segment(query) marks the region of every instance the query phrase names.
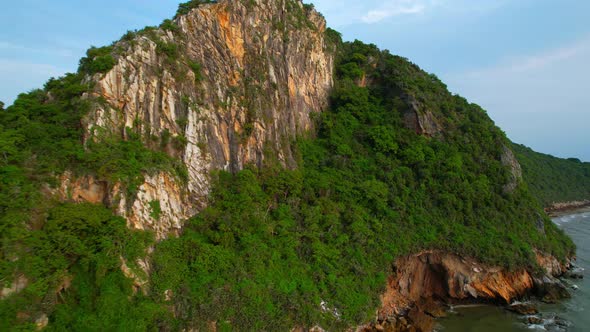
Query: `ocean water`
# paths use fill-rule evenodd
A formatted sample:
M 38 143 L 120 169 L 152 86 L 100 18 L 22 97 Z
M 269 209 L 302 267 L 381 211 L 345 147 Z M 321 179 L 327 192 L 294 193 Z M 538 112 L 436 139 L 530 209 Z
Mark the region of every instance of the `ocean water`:
M 567 280 L 572 290 L 572 298 L 557 304 L 537 304 L 540 312 L 537 316 L 543 320 L 543 324 L 529 325 L 526 317 L 511 313 L 499 307 L 487 306 L 461 306 L 450 309 L 449 317 L 440 320 L 436 331 L 447 332 L 497 332 L 550 331 L 585 332 L 590 331 L 590 276 L 588 272 L 590 268 L 590 208 L 575 213 L 554 218 L 554 222 L 572 237 L 577 246 L 577 260 L 576 265 L 585 269 L 585 278 L 580 280 Z

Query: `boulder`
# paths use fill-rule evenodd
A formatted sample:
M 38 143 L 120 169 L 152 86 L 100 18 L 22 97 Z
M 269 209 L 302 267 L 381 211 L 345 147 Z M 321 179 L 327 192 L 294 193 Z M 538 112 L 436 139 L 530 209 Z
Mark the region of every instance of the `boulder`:
M 560 317 L 556 316 L 554 319 L 555 325 L 562 327 L 566 327 L 566 328 L 571 326 L 572 324 L 568 321 Z
M 39 331 L 44 329 L 48 325 L 49 321 L 48 316 L 44 313 L 40 315 L 39 316 L 35 321 L 36 330 L 38 330 Z
M 548 303 L 556 303 L 560 300 L 570 298 L 571 296 L 566 286 L 558 279 L 551 276 L 547 275 L 542 278 L 534 278 L 536 292 L 543 302 Z
M 576 279 L 583 279 L 584 277 L 584 269 L 579 267 L 575 267 L 570 270 L 566 271 L 564 275 L 565 278 Z
M 426 314 L 435 318 L 442 318 L 447 316 L 447 311 L 446 313 L 445 306 L 441 303 L 437 302 L 430 298 L 422 302 L 419 306 L 422 310 Z
M 423 332 L 428 332 L 433 330 L 435 323 L 434 318 L 418 308 L 419 307 L 415 307 L 410 310 L 408 317 L 411 321 L 410 331 Z
M 538 309 L 537 308 L 534 304 L 530 303 L 525 303 L 517 302 L 513 304 L 512 304 L 506 308 L 508 310 L 515 313 L 522 315 L 534 315 L 538 313 Z
M 530 324 L 533 324 L 538 325 L 536 324 L 541 324 L 543 323 L 543 319 L 537 316 L 530 316 L 527 318 L 527 322 Z

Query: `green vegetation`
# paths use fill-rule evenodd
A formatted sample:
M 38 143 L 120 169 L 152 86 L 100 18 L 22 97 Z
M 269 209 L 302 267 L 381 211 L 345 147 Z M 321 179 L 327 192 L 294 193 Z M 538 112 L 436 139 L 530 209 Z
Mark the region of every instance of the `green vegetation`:
M 557 202 L 563 202 L 590 199 L 590 163 L 581 161 L 575 158 L 565 159 L 557 158 L 553 156 L 536 152 L 522 145 L 514 144 L 512 147 L 523 169 L 523 176 L 528 185 L 532 194 L 538 198 L 546 206 L 550 205 Z
M 43 89 L 19 95 L 13 105 L 0 112 L 0 272 L 1 288 L 8 287 L 19 276 L 24 275 L 29 281 L 28 287 L 0 302 L 0 331 L 35 329 L 32 323 L 40 313 L 50 314 L 51 326 L 57 330 L 126 330 L 136 322 L 142 327 L 140 314 L 150 313 L 157 317 L 156 312 L 168 312 L 158 307 L 147 308 L 147 303 L 138 296 L 130 300 L 131 283 L 120 271 L 121 257 L 127 260 L 129 266 L 133 268 L 135 258 L 145 255 L 144 249 L 149 241 L 147 233 L 135 233 L 128 230 L 124 219 L 113 216 L 107 208 L 88 205 L 61 205 L 49 194 L 59 182 L 58 177 L 68 170 L 77 175 L 95 175 L 98 180 L 122 184 L 130 198 L 134 195 L 145 174 L 166 170 L 186 181 L 186 169 L 180 160 L 173 159 L 163 152 L 147 149 L 137 134 L 128 128 L 126 140 L 94 131 L 94 138 L 83 144 L 82 118 L 93 104 L 102 101 L 82 96 L 94 88 L 84 78 L 88 75 L 106 71 L 113 65 L 110 48 L 94 48 L 88 51 L 88 57 L 81 60 L 78 73 L 49 80 Z M 56 294 L 62 283 L 73 277 L 72 288 Z
M 49 210 L 41 228 L 25 231 L 17 245 L 28 248 L 26 252 L 18 249 L 4 253 L 9 255 L 1 261 L 2 280 L 6 280 L 13 275 L 5 273 L 15 270 L 27 277 L 30 283 L 23 291 L 0 302 L 0 331 L 12 331 L 20 323 L 21 330 L 34 330 L 34 326 L 17 317 L 18 312 L 35 314 L 42 312 L 52 314 L 49 331 L 62 331 L 66 330 L 83 331 L 127 330 L 145 331 L 147 314 L 166 313 L 162 309 L 148 306 L 140 297 L 131 301 L 129 300 L 132 290 L 131 281 L 123 276 L 120 267 L 122 258 L 131 264 L 136 259 L 145 255 L 144 248 L 151 242 L 149 233 L 129 231 L 123 218 L 113 216 L 109 210 L 101 206 L 86 204 L 59 204 Z M 62 289 L 58 294 L 55 289 Z M 71 284 L 65 280 L 71 280 Z
M 56 203 L 49 193 L 58 183 L 57 177 L 69 170 L 76 175 L 90 174 L 110 184 L 122 183 L 131 202 L 145 175 L 164 169 L 186 182 L 188 175 L 183 162 L 163 153 L 172 146 L 181 148 L 188 143 L 186 137 L 163 130 L 158 137 L 141 137 L 141 123 L 126 129 L 125 139 L 95 130 L 92 139 L 83 140 L 82 118 L 97 100 L 81 97 L 93 89 L 85 76 L 108 71 L 115 63 L 113 47 L 92 48 L 80 63 L 80 72 L 49 81 L 43 89 L 20 95 L 13 105 L 0 112 L 0 278 L 6 287 L 21 274 L 29 280 L 27 288 L 0 301 L 0 330 L 31 330 L 39 313 L 49 315 L 48 331 L 176 331 L 191 327 L 205 328 L 214 320 L 221 330 L 289 330 L 295 326 L 309 327 L 318 324 L 329 330 L 340 330 L 371 320 L 395 258 L 424 249 L 441 249 L 512 269 L 532 266 L 535 248 L 562 258 L 573 253 L 573 243 L 542 213 L 535 195 L 550 194 L 539 179 L 548 170 L 532 167 L 540 156 L 516 146 L 531 192 L 525 183 L 509 193 L 504 188 L 511 176 L 500 160 L 504 147 L 511 144 L 480 107 L 450 93 L 439 79 L 406 60 L 360 42 L 342 43 L 339 33 L 329 29 L 326 33 L 330 46 L 338 51 L 335 82 L 329 109 L 315 117 L 316 132 L 291 142 L 298 168 L 285 170 L 272 152 L 268 152 L 261 168 L 250 165 L 235 174 L 220 172 L 212 174 L 213 187 L 208 208 L 188 221 L 182 235 L 154 244 L 150 233 L 129 231 L 124 220 L 101 205 Z M 431 112 L 442 132 L 431 138 L 418 135 L 405 123 L 404 115 L 416 110 Z M 185 59 L 177 44 L 163 42 L 151 28 L 143 32 L 155 39 L 158 51 L 195 72 L 197 79 L 201 79 L 201 65 Z M 137 275 L 142 276 L 136 260 L 144 257 L 152 245 L 150 282 L 140 288 L 119 269 L 123 261 Z M 258 97 L 257 78 L 249 78 L 246 105 L 250 127 L 260 111 L 248 103 Z M 555 161 L 555 170 L 565 163 L 588 178 L 587 165 L 573 161 Z M 150 202 L 150 216 L 158 221 L 163 213 L 159 199 Z M 178 15 L 184 14 L 206 1 L 191 1 L 180 5 Z M 292 19 L 303 27 L 307 6 Z M 296 23 L 275 23 L 285 32 Z M 174 30 L 174 23 L 165 21 L 161 28 Z M 186 127 L 186 119 L 179 116 L 178 127 Z M 132 41 L 137 33 L 129 33 L 123 40 Z M 188 106 L 192 102 L 187 96 L 182 102 Z M 368 85 L 357 84 L 364 77 Z
M 193 9 L 203 4 L 211 3 L 215 3 L 218 1 L 214 0 L 193 0 L 186 2 L 179 5 L 176 15 L 176 17 L 187 14 Z
M 179 55 L 178 49 L 178 45 L 172 42 L 165 42 L 161 40 L 157 39 L 155 41 L 156 45 L 156 49 L 158 53 L 165 54 L 170 60 L 174 60 L 178 59 Z
M 209 207 L 190 221 L 181 237 L 164 241 L 155 248 L 152 290 L 156 295 L 171 289 L 180 325 L 204 327 L 212 316 L 229 328 L 248 330 L 285 330 L 300 324 L 311 326 L 318 323 L 325 328 L 338 330 L 371 319 L 392 262 L 396 257 L 423 249 L 443 249 L 509 268 L 532 267 L 534 247 L 562 258 L 572 253 L 573 244 L 550 220 L 540 215 L 537 201 L 521 186 L 513 193 L 505 193 L 503 187 L 510 177 L 501 162 L 502 146 L 510 143 L 480 107 L 448 93 L 440 81 L 406 60 L 380 51 L 374 46 L 356 42 L 339 46 L 342 52 L 337 70 L 338 74 L 330 110 L 319 115 L 317 138 L 296 141 L 300 167 L 296 170 L 285 170 L 269 155 L 263 169 L 250 167 L 234 175 L 223 172 L 218 174 Z M 427 105 L 435 105 L 444 112 L 444 138 L 427 139 L 403 127 L 402 114 L 408 107 L 402 99 L 410 94 Z M 366 88 L 357 86 L 353 81 L 367 74 L 376 84 Z M 321 301 L 338 311 L 338 318 L 320 308 Z M 544 234 L 534 226 L 540 217 L 544 226 Z
M 115 59 L 112 55 L 113 51 L 113 46 L 109 46 L 105 47 L 98 48 L 92 47 L 86 52 L 87 56 L 80 60 L 80 70 L 91 74 L 100 73 L 105 73 L 112 69 L 116 63 Z
M 305 10 L 305 11 L 309 12 L 310 11 L 315 10 L 315 6 L 314 5 L 310 3 L 311 4 L 303 4 L 303 6 Z
M 87 144 L 88 152 L 84 153 L 80 171 L 91 171 L 100 178 L 114 183 L 118 182 L 124 184 L 127 189 L 130 198 L 134 197 L 139 185 L 144 182 L 144 173 L 153 174 L 158 171 L 166 171 L 177 176 L 182 182 L 186 182 L 188 174 L 184 165 L 181 160 L 172 158 L 163 152 L 147 149 L 138 134 L 134 134 L 128 127 L 127 134 L 127 140 L 107 137 L 96 142 L 92 141 Z
M 154 200 L 149 203 L 151 210 L 150 215 L 153 219 L 158 220 L 159 220 L 162 212 L 161 209 L 161 205 L 159 200 Z
M 189 59 L 188 64 L 190 68 L 193 72 L 195 76 L 195 80 L 196 82 L 200 82 L 203 78 L 202 73 L 202 67 L 200 63 L 190 60 Z
M 186 171 L 181 161 L 173 159 L 162 152 L 147 149 L 138 135 L 131 130 L 127 132 L 127 140 L 94 133 L 101 140 L 89 140 L 85 147 L 80 142 L 82 135 L 81 118 L 88 110 L 92 100 L 81 98 L 83 93 L 91 90 L 91 86 L 82 82 L 84 65 L 78 74 L 69 74 L 59 79 L 51 79 L 45 86 L 45 90 L 36 90 L 26 94 L 21 94 L 12 106 L 0 114 L 0 122 L 3 128 L 0 138 L 0 147 L 3 158 L 0 162 L 0 178 L 4 178 L 8 185 L 0 187 L 0 198 L 3 193 L 7 194 L 5 204 L 14 205 L 14 194 L 28 201 L 29 192 L 23 192 L 22 187 L 36 188 L 43 182 L 52 183 L 55 176 L 69 170 L 79 173 L 94 174 L 112 182 L 123 182 L 132 193 L 142 180 L 142 174 L 167 169 L 181 178 L 186 178 Z M 21 179 L 22 183 L 15 180 Z
M 173 20 L 167 19 L 161 23 L 160 28 L 164 30 L 170 31 L 175 33 L 179 31 L 179 28 Z

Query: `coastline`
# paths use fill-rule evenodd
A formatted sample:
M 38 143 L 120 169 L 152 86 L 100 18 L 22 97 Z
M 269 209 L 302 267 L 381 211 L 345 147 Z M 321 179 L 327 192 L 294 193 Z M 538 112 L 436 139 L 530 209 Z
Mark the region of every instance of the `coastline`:
M 436 330 L 437 320 L 448 316 L 448 309 L 458 305 L 492 305 L 526 317 L 531 311 L 538 312 L 537 306 L 527 303 L 518 302 L 533 297 L 540 302 L 555 303 L 570 297 L 567 285 L 558 278 L 567 276 L 573 268 L 570 260 L 563 263 L 552 256 L 536 250 L 536 260 L 543 272 L 533 270 L 526 268 L 511 271 L 502 267 L 483 264 L 476 260 L 439 250 L 428 250 L 397 259 L 393 266 L 394 273 L 389 276 L 386 289 L 381 298 L 381 308 L 377 311 L 375 320 L 356 329 L 357 332 L 406 331 L 417 331 L 428 332 Z
M 557 217 L 581 210 L 586 208 L 590 208 L 590 200 L 585 200 L 581 201 L 575 201 L 555 203 L 549 206 L 544 208 L 545 212 L 551 217 Z
M 574 267 L 572 271 L 563 276 L 563 281 L 572 295 L 571 299 L 554 303 L 545 303 L 537 297 L 526 298 L 520 301 L 524 304 L 530 304 L 537 307 L 538 313 L 526 316 L 510 313 L 502 308 L 493 306 L 483 306 L 458 310 L 440 321 L 440 330 L 459 331 L 470 329 L 474 331 L 489 332 L 501 331 L 510 332 L 545 331 L 564 331 L 579 332 L 586 331 L 590 323 L 590 317 L 587 310 L 582 310 L 589 308 L 590 280 L 586 272 L 590 270 L 590 244 L 587 235 L 590 230 L 590 207 L 583 207 L 561 212 L 558 216 L 553 218 L 554 222 L 575 241 L 578 249 Z
M 374 321 L 358 328 L 357 331 L 367 332 L 386 331 L 435 331 L 439 320 L 448 317 L 449 309 L 458 305 L 477 306 L 490 306 L 518 315 L 528 329 L 549 324 L 564 326 L 567 322 L 558 316 L 545 318 L 539 312 L 542 305 L 554 305 L 572 297 L 571 282 L 583 277 L 578 266 L 573 263 L 576 257 L 570 257 L 564 264 L 554 257 L 537 251 L 536 256 L 537 263 L 542 267 L 543 273 L 524 268 L 516 271 L 508 271 L 498 266 L 487 266 L 474 260 L 443 251 L 431 250 L 400 258 L 394 265 L 395 273 L 389 277 L 387 288 L 381 298 L 382 306 L 377 312 L 377 316 Z M 590 212 L 590 200 L 555 203 L 543 210 L 552 218 Z

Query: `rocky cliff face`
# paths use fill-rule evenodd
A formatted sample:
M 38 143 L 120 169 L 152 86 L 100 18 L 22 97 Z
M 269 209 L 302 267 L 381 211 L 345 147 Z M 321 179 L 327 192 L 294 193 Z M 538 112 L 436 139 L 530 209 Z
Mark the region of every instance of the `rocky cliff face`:
M 394 265 L 394 272 L 388 279 L 386 290 L 381 297 L 382 306 L 377 313 L 377 323 L 362 328 L 363 331 L 376 331 L 386 326 L 393 331 L 429 331 L 433 329 L 434 323 L 433 317 L 444 315 L 440 303 L 465 303 L 475 302 L 508 304 L 517 299 L 536 291 L 539 296 L 544 297 L 549 296 L 558 298 L 567 297 L 567 292 L 561 283 L 554 277 L 563 275 L 570 266 L 562 264 L 554 257 L 537 252 L 536 257 L 537 263 L 544 271 L 544 276 L 540 278 L 526 269 L 508 271 L 504 268 L 484 265 L 474 260 L 439 251 L 427 251 L 397 259 Z
M 417 134 L 432 137 L 440 133 L 442 129 L 440 124 L 431 111 L 427 109 L 422 105 L 412 96 L 407 96 L 405 101 L 408 107 L 403 114 L 404 125 L 409 129 L 413 130 Z
M 139 133 L 146 145 L 163 146 L 169 155 L 183 159 L 189 174 L 188 183 L 182 183 L 170 174 L 160 173 L 147 176 L 136 197 L 126 197 L 122 189 L 116 186 L 109 188 L 93 179 L 64 179 L 62 193 L 70 192 L 76 201 L 103 202 L 112 207 L 135 228 L 155 230 L 159 238 L 178 231 L 183 220 L 193 215 L 205 205 L 210 184 L 208 176 L 212 170 L 238 171 L 247 163 L 261 164 L 269 151 L 288 167 L 295 165 L 290 145 L 293 138 L 308 131 L 312 126 L 310 115 L 326 107 L 331 86 L 334 57 L 324 39 L 326 25 L 322 16 L 310 8 L 305 8 L 300 1 L 282 0 L 227 1 L 210 4 L 204 4 L 169 23 L 169 28 L 146 30 L 117 43 L 116 66 L 106 74 L 98 74 L 91 78 L 96 84 L 94 95 L 100 101 L 84 120 L 85 140 L 99 140 L 106 135 L 125 137 L 131 132 Z M 159 200 L 162 212 L 157 221 L 150 215 L 150 204 Z
M 508 183 L 504 187 L 504 191 L 509 193 L 514 191 L 522 180 L 522 169 L 512 150 L 506 146 L 503 146 L 503 152 L 501 156 L 501 160 L 502 164 L 510 170 L 510 177 Z

